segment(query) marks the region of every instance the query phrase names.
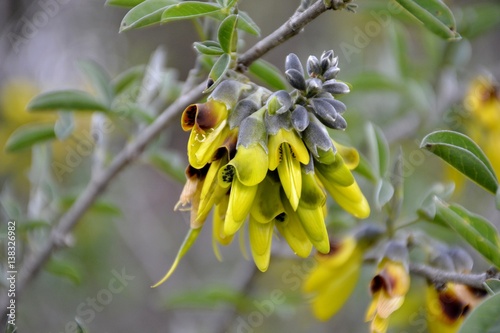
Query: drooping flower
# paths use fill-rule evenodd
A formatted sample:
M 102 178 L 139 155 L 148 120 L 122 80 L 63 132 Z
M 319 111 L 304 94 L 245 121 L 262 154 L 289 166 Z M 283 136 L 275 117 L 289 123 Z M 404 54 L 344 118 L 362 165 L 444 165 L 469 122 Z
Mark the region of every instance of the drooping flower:
M 387 331 L 389 324 L 389 318 L 392 313 L 401 307 L 403 303 L 410 286 L 410 280 L 408 266 L 408 254 L 406 246 L 402 242 L 396 241 L 390 241 L 385 251 L 385 255 L 378 265 L 377 275 L 371 279 L 370 288 L 372 296 L 372 301 L 367 311 L 365 318 L 366 321 L 371 321 L 370 330 L 373 333 L 383 333 Z
M 272 241 L 275 230 L 279 232 L 298 256 L 305 257 L 309 255 L 313 247 L 325 254 L 330 251 L 330 244 L 325 222 L 326 214 L 326 192 L 330 193 L 342 208 L 360 218 L 368 217 L 369 207 L 351 172 L 360 160 L 354 150 L 340 146 L 338 151 L 326 128 L 345 129 L 346 123 L 341 115 L 347 107 L 333 95 L 348 93 L 349 88 L 344 83 L 335 80 L 338 70 L 338 59 L 333 57 L 333 51 L 328 51 L 323 54 L 316 67 L 308 68 L 309 78 L 305 79 L 303 69 L 296 55 L 287 56 L 285 67 L 290 84 L 296 89 L 290 93 L 282 91 L 273 93 L 250 82 L 239 74 L 230 74 L 231 78 L 222 81 L 207 98 L 207 102 L 188 106 L 182 116 L 183 130 L 191 131 L 188 146 L 189 169 L 196 177 L 188 179 L 178 207 L 191 209 L 191 229 L 200 229 L 215 206 L 212 231 L 214 251 L 220 259 L 218 244 L 228 245 L 247 220 L 251 251 L 256 266 L 262 271 L 267 270 L 270 262 Z M 349 156 L 348 163 L 344 163 L 344 155 Z
M 305 293 L 314 295 L 311 301 L 313 313 L 315 317 L 321 320 L 326 321 L 338 312 L 349 298 L 353 291 L 358 281 L 362 265 L 363 257 L 365 251 L 370 243 L 383 233 L 381 229 L 371 226 L 366 226 L 353 235 L 348 236 L 338 241 L 331 242 L 331 251 L 327 254 L 316 253 L 317 266 L 310 273 L 307 277 L 302 287 Z

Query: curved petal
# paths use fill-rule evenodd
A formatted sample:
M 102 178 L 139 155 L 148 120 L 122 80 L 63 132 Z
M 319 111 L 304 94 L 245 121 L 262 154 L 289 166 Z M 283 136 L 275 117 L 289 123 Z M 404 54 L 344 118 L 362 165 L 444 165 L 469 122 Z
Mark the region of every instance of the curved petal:
M 305 258 L 309 256 L 312 249 L 312 245 L 299 220 L 298 221 L 298 217 L 293 210 L 287 212 L 285 217 L 283 221 L 277 220 L 275 224 L 277 228 L 280 233 L 285 239 L 290 247 L 294 252 L 297 256 Z
M 263 147 L 258 144 L 256 144 L 249 147 L 238 146 L 236 156 L 224 167 L 223 167 L 219 173 L 219 180 L 221 183 L 232 183 L 235 174 L 242 184 L 246 186 L 254 186 L 263 181 L 267 173 L 268 167 L 268 156 Z M 230 168 L 234 168 L 234 170 L 227 170 Z
M 229 198 L 229 202 L 224 225 L 224 233 L 227 235 L 234 235 L 240 228 L 242 224 L 243 224 L 249 213 L 257 191 L 257 186 L 244 186 L 236 177 L 233 181 Z
M 280 183 L 268 176 L 258 185 L 258 189 L 250 212 L 251 216 L 257 221 L 261 223 L 268 223 L 284 212 L 284 208 L 280 196 Z
M 266 223 L 261 223 L 250 217 L 249 226 L 249 238 L 252 255 L 255 263 L 258 268 L 264 273 L 268 268 L 271 254 L 271 250 L 272 238 L 274 226 L 274 221 Z

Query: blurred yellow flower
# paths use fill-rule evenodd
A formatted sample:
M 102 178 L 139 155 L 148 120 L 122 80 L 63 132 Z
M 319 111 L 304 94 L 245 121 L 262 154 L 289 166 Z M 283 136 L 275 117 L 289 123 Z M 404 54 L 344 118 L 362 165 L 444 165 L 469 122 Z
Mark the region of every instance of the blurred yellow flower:
M 404 301 L 410 286 L 410 278 L 407 263 L 407 257 L 408 255 L 406 247 L 402 244 L 397 242 L 392 242 L 387 245 L 386 253 L 378 266 L 377 275 L 371 280 L 370 289 L 373 299 L 367 311 L 365 321 L 371 321 L 370 331 L 373 333 L 383 333 L 387 331 L 389 324 L 389 319 L 390 315 L 401 307 Z
M 461 284 L 447 283 L 442 288 L 437 288 L 433 285 L 427 286 L 426 293 L 426 302 L 428 330 L 431 333 L 457 333 L 465 317 L 482 299 L 485 295 L 484 291 L 472 288 Z
M 490 77 L 480 76 L 473 80 L 470 85 L 464 100 L 464 106 L 467 112 L 467 116 L 464 120 L 465 133 L 480 146 L 490 161 L 492 166 L 499 178 L 500 176 L 500 154 L 498 154 L 498 148 L 500 145 L 500 86 Z M 448 176 L 456 183 L 458 189 L 463 188 L 464 177 L 457 171 L 449 166 Z
M 337 242 L 333 241 L 331 244 L 331 251 L 327 254 L 316 254 L 317 265 L 308 276 L 304 282 L 303 287 L 303 292 L 314 295 L 311 302 L 314 316 L 320 320 L 326 321 L 339 311 L 351 295 L 357 283 L 362 265 L 364 250 L 352 235 Z

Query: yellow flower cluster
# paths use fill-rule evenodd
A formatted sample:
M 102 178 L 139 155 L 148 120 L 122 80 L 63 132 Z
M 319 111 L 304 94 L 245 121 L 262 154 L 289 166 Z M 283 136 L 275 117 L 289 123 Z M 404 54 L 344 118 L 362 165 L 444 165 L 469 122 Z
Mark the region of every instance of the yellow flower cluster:
M 344 130 L 347 124 L 341 115 L 347 107 L 333 96 L 348 93 L 350 88 L 344 83 L 336 80 L 338 60 L 331 50 L 323 53 L 321 59 L 311 56 L 308 61 L 307 71 L 310 78 L 305 79 L 302 65 L 295 54 L 288 55 L 285 65 L 287 78 L 295 90 L 290 93 L 283 91 L 272 93 L 240 76 L 224 80 L 216 87 L 204 103 L 189 105 L 183 112 L 181 121 L 183 130 L 189 131 L 187 181 L 176 208 L 191 210 L 191 230 L 185 245 L 192 244 L 206 220 L 213 207 L 213 240 L 215 252 L 218 256 L 217 244 L 228 245 L 247 220 L 251 251 L 256 265 L 261 271 L 267 271 L 270 262 L 272 237 L 276 229 L 299 257 L 307 257 L 314 246 L 321 254 L 330 252 L 330 244 L 325 222 L 327 191 L 343 209 L 359 218 L 366 218 L 370 212 L 369 205 L 350 171 L 358 165 L 359 157 L 357 151 L 334 143 L 325 127 Z M 183 245 L 172 268 L 160 282 L 166 280 L 187 248 Z

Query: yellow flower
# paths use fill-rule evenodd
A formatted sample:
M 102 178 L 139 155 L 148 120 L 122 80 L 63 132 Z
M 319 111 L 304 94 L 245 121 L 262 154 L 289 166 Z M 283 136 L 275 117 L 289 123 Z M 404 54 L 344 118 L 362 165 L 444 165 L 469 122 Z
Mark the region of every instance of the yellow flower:
M 395 242 L 390 242 L 387 248 L 385 256 L 378 265 L 378 273 L 371 281 L 370 286 L 370 290 L 372 294 L 372 301 L 367 311 L 365 321 L 371 321 L 370 331 L 373 333 L 383 333 L 387 331 L 390 315 L 402 306 L 410 285 L 410 279 L 407 264 L 407 251 L 405 245 Z
M 471 82 L 464 101 L 464 105 L 469 115 L 464 120 L 465 133 L 480 146 L 490 161 L 495 173 L 500 177 L 500 154 L 498 154 L 498 147 L 500 144 L 500 88 L 492 78 L 480 76 Z M 456 183 L 457 189 L 462 189 L 465 178 L 460 173 L 451 167 L 447 167 L 448 176 Z
M 193 104 L 187 107 L 183 112 L 181 121 L 183 130 L 187 131 L 191 130 L 188 146 L 188 152 L 189 164 L 195 168 L 202 168 L 208 163 L 212 161 L 217 149 L 221 146 L 229 132 L 229 128 L 227 122 L 228 111 L 225 104 L 218 101 L 212 100 L 202 104 Z
M 447 283 L 441 288 L 436 288 L 433 284 L 426 287 L 426 301 L 428 329 L 430 333 L 457 333 L 465 317 L 481 300 L 485 296 L 485 292 L 461 284 Z
M 303 291 L 314 295 L 312 302 L 312 309 L 316 318 L 325 321 L 337 313 L 342 307 L 348 299 L 355 287 L 358 280 L 362 264 L 364 250 L 352 235 L 337 242 L 332 242 L 329 254 L 316 254 L 317 265 L 311 272 L 306 279 L 303 285 Z
M 302 189 L 301 168 L 301 163 L 305 165 L 309 163 L 309 153 L 301 139 L 294 130 L 287 130 L 282 128 L 274 135 L 270 135 L 268 145 L 270 154 L 269 159 L 269 169 L 273 170 L 277 169 L 285 193 L 293 209 L 296 210 L 298 206 Z

